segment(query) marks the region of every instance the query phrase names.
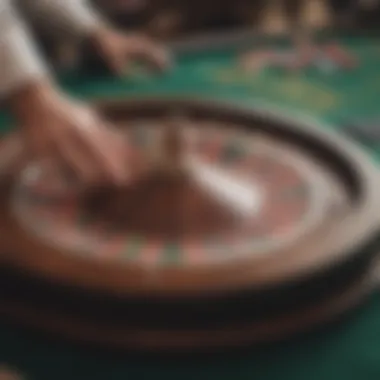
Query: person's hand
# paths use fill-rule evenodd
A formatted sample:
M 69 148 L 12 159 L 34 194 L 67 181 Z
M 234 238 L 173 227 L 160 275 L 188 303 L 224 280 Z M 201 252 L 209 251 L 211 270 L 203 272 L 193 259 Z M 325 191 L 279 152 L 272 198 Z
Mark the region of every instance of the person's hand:
M 56 160 L 67 168 L 72 170 L 80 181 L 87 183 L 106 182 L 112 182 L 116 184 L 122 184 L 127 180 L 124 156 L 125 152 L 123 141 L 117 137 L 115 132 L 107 128 L 105 122 L 97 117 L 90 109 L 60 94 L 51 84 L 43 82 L 30 85 L 20 91 L 10 99 L 11 108 L 18 122 L 22 128 L 22 133 L 26 141 L 27 148 L 35 160 Z
M 91 39 L 99 53 L 107 63 L 112 71 L 117 75 L 124 76 L 135 62 L 140 62 L 160 71 L 165 70 L 170 66 L 171 62 L 169 53 L 166 49 L 143 35 L 135 34 L 125 34 L 108 27 L 101 26 L 91 34 Z

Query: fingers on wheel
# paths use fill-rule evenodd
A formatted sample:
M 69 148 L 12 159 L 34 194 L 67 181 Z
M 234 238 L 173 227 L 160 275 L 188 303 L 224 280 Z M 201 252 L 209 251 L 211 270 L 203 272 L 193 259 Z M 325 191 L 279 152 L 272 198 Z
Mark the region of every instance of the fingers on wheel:
M 142 60 L 153 66 L 155 68 L 161 70 L 165 70 L 170 67 L 172 61 L 169 53 L 167 49 L 151 40 L 143 37 L 134 43 L 134 50 L 133 54 L 137 59 Z
M 117 135 L 105 124 L 98 121 L 91 128 L 84 128 L 78 136 L 79 142 L 96 169 L 104 175 L 106 179 L 116 183 L 122 183 L 126 181 L 127 177 L 123 148 L 124 146 L 120 136 Z

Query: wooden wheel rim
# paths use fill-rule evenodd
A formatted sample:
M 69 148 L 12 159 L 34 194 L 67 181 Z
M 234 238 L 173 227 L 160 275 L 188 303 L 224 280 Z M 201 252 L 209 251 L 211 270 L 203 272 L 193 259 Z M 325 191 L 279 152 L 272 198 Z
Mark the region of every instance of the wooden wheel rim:
M 346 312 L 360 305 L 372 291 L 378 282 L 378 265 L 361 279 L 353 283 L 337 294 L 332 295 L 309 307 L 282 315 L 276 315 L 270 318 L 253 323 L 234 325 L 227 325 L 223 328 L 195 330 L 138 330 L 129 328 L 119 329 L 112 325 L 105 327 L 101 327 L 88 321 L 65 316 L 34 308 L 29 308 L 17 301 L 0 301 L 0 313 L 13 322 L 19 323 L 31 328 L 37 328 L 56 337 L 62 337 L 66 340 L 121 350 L 132 350 L 138 352 L 165 352 L 170 353 L 207 352 L 229 348 L 235 348 L 248 345 L 283 340 L 295 334 L 305 332 L 314 327 L 325 323 L 341 316 Z

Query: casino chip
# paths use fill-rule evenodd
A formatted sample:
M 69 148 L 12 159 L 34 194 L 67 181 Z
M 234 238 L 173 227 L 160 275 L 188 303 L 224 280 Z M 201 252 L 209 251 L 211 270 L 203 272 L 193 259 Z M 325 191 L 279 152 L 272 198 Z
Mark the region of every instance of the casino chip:
M 358 65 L 358 59 L 351 53 L 337 43 L 332 42 L 321 46 L 311 45 L 301 49 L 273 51 L 256 51 L 243 54 L 239 59 L 240 65 L 246 72 L 257 73 L 267 67 L 271 67 L 280 68 L 292 71 L 311 68 L 315 68 L 324 74 L 333 74 L 340 70 L 350 70 L 355 69 Z

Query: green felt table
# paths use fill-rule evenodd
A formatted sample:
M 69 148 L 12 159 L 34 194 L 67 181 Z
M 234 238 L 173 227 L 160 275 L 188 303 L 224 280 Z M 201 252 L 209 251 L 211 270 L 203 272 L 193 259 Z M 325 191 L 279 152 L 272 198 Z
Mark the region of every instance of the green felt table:
M 279 379 L 294 380 L 378 380 L 380 376 L 380 294 L 375 294 L 361 308 L 341 322 L 295 338 L 290 341 L 244 350 L 238 353 L 190 358 L 145 358 L 101 352 L 52 341 L 38 335 L 0 323 L 0 361 L 24 373 L 27 379 L 46 380 L 101 380 L 151 379 L 174 380 L 241 380 L 246 379 L 275 380 Z M 249 44 L 258 45 L 258 40 L 245 37 L 229 43 L 225 40 L 220 46 L 187 47 L 179 50 L 176 66 L 171 72 L 157 77 L 151 77 L 142 72 L 134 72 L 132 77 L 123 81 L 106 76 L 78 72 L 67 75 L 62 80 L 62 87 L 79 97 L 88 99 L 103 97 L 138 96 L 146 94 L 185 95 L 189 96 L 219 98 L 250 106 L 260 106 L 281 108 L 288 112 L 327 122 L 333 128 L 340 129 L 342 121 L 380 116 L 379 98 L 380 88 L 380 38 L 366 36 L 340 37 L 341 42 L 354 52 L 360 60 L 360 67 L 354 72 L 339 72 L 332 75 L 322 74 L 312 70 L 301 74 L 290 74 L 268 69 L 260 75 L 243 74 L 236 65 L 236 53 Z M 374 149 L 367 151 L 375 160 L 380 159 L 380 145 L 378 150 Z M 1 125 L 5 131 L 10 125 L 4 117 Z

